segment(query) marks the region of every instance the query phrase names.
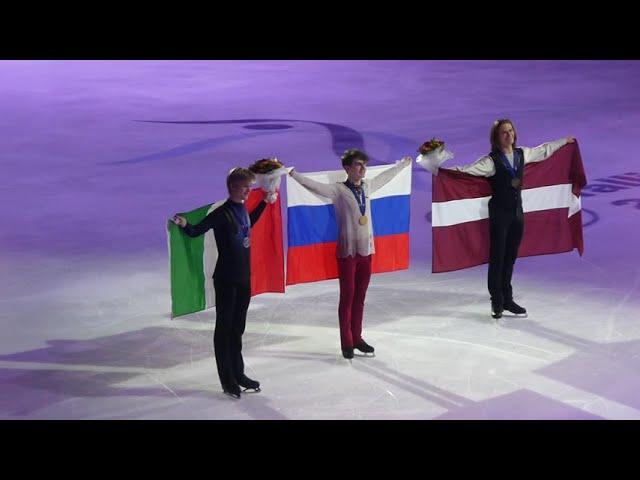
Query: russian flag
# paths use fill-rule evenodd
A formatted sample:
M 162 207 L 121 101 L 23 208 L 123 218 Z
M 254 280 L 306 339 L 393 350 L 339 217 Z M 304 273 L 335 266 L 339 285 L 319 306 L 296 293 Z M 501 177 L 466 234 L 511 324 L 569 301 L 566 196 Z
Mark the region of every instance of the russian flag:
M 331 200 L 312 193 L 289 176 L 287 176 L 288 226 L 287 285 L 338 278 L 336 254 L 337 242 L 337 227 L 334 209 Z M 409 265 L 409 232 L 411 177 L 411 168 L 404 168 L 398 175 L 371 196 L 371 217 L 376 252 L 372 259 L 372 272 L 376 273 L 407 269 Z M 323 183 L 345 182 L 346 178 L 345 170 L 305 173 L 305 176 Z M 365 181 L 373 178 L 392 166 L 391 165 L 368 167 Z
M 565 145 L 544 161 L 527 164 L 525 168 L 522 195 L 523 209 L 525 216 L 524 234 L 517 257 L 567 252 L 576 249 L 582 256 L 583 244 L 580 191 L 587 183 L 577 142 Z M 488 202 L 493 192 L 486 178 L 473 176 L 459 171 L 440 169 L 437 176 L 433 176 L 432 207 L 432 235 L 433 241 L 432 272 L 436 273 L 457 270 L 488 262 L 490 241 Z

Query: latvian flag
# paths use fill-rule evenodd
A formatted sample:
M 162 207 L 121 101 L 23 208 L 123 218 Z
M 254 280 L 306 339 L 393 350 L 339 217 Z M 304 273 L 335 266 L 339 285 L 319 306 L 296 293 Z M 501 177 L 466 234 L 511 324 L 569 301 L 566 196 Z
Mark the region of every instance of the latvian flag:
M 566 252 L 575 249 L 582 255 L 583 245 L 580 192 L 587 183 L 577 142 L 565 145 L 544 161 L 527 164 L 525 168 L 522 197 L 525 220 L 524 235 L 518 253 L 519 257 Z M 433 176 L 432 209 L 432 229 L 433 243 L 432 272 L 436 273 L 457 270 L 489 262 L 489 235 L 488 204 L 491 194 L 491 189 L 487 179 L 448 169 L 440 169 L 437 176 Z
M 288 226 L 287 285 L 338 278 L 336 254 L 337 242 L 337 227 L 334 210 L 331 200 L 312 193 L 289 176 L 287 176 Z M 376 273 L 407 269 L 409 265 L 409 232 L 411 177 L 411 168 L 404 168 L 397 176 L 371 196 L 371 203 L 375 250 L 372 261 L 372 271 Z M 324 183 L 344 182 L 346 178 L 345 170 L 304 173 L 309 178 Z M 365 181 L 372 178 L 391 167 L 390 165 L 368 167 Z
M 204 310 L 215 306 L 215 298 L 212 278 L 218 255 L 213 229 L 198 237 L 192 238 L 183 233 L 179 227 L 169 220 L 167 230 L 170 265 L 171 291 L 171 308 L 173 317 Z M 280 197 L 274 204 L 268 204 L 257 222 L 251 230 L 251 285 L 252 295 L 268 292 L 284 293 L 284 259 Z M 227 200 L 222 200 L 182 214 L 190 224 L 197 224 Z M 259 188 L 251 191 L 246 203 L 247 208 L 250 213 L 264 197 L 264 192 Z

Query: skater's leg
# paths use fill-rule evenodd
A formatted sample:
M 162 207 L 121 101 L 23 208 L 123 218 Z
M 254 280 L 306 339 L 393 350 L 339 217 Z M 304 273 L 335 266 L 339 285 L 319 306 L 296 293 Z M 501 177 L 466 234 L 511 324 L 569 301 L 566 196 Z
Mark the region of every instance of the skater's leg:
M 502 276 L 502 290 L 505 305 L 513 302 L 513 291 L 511 282 L 514 267 L 517 257 L 519 247 L 522 239 L 524 227 L 524 215 L 520 210 L 511 224 L 506 237 L 505 248 L 505 255 Z
M 237 300 L 232 331 L 231 354 L 233 361 L 233 368 L 236 380 L 239 386 L 247 390 L 251 390 L 260 391 L 260 383 L 247 377 L 244 372 L 244 363 L 242 353 L 242 337 L 244 333 L 246 325 L 246 318 L 251 296 L 251 291 L 250 284 L 237 286 Z
M 234 394 L 239 392 L 239 388 L 235 379 L 235 375 L 233 371 L 233 362 L 230 349 L 233 319 L 236 301 L 236 287 L 232 284 L 218 281 L 214 281 L 216 304 L 216 321 L 214 333 L 214 349 L 218 373 L 222 386 L 224 390 Z
M 497 209 L 490 210 L 490 250 L 488 272 L 488 288 L 491 298 L 492 308 L 496 308 L 501 311 L 504 300 L 502 290 L 502 276 L 505 254 L 507 227 L 507 221 L 506 214 Z
M 355 286 L 355 268 L 356 260 L 352 257 L 338 258 L 338 265 L 340 292 L 340 298 L 338 312 L 340 328 L 341 349 L 353 349 L 353 341 L 351 331 L 352 318 L 351 317 Z
M 354 280 L 355 283 L 353 301 L 351 309 L 351 331 L 353 344 L 354 346 L 360 343 L 362 339 L 363 311 L 366 294 L 370 280 L 371 274 L 371 269 L 372 255 L 362 256 L 358 255 L 356 265 Z
M 246 317 L 250 301 L 251 293 L 250 284 L 243 285 L 239 284 L 236 288 L 236 301 L 231 332 L 230 353 L 232 361 L 232 367 L 237 382 L 244 377 L 244 364 L 242 354 L 242 336 L 245 330 L 246 322 Z

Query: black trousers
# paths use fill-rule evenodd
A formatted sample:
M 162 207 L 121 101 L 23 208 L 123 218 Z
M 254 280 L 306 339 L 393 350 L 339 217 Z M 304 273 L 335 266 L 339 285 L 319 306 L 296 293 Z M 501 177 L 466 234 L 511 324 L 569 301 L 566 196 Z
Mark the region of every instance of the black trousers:
M 490 255 L 488 273 L 488 287 L 492 303 L 502 306 L 513 300 L 513 292 L 511 282 L 513 271 L 524 229 L 524 217 L 521 205 L 513 210 L 506 210 L 490 206 L 489 210 L 490 230 Z
M 218 373 L 221 383 L 224 387 L 238 382 L 244 374 L 244 364 L 242 356 L 242 336 L 245 330 L 247 310 L 250 302 L 251 290 L 249 282 L 240 284 L 231 282 L 226 282 L 214 279 L 216 314 L 216 320 L 213 343 Z

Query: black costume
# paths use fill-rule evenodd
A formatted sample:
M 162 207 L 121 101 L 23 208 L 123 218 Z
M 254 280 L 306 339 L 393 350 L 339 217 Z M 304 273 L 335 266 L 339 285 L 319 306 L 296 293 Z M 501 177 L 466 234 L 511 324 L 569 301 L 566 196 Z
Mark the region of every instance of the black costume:
M 218 251 L 218 257 L 213 276 L 215 292 L 216 320 L 214 336 L 214 350 L 219 377 L 224 391 L 239 394 L 239 385 L 248 388 L 256 388 L 252 383 L 260 385 L 244 376 L 244 365 L 242 355 L 242 335 L 245 329 L 246 317 L 251 295 L 250 272 L 250 229 L 258 220 L 267 205 L 263 200 L 249 215 L 244 204 L 229 200 L 209 214 L 197 225 L 186 225 L 182 230 L 191 237 L 198 236 L 213 228 Z
M 503 306 L 513 304 L 513 295 L 511 281 L 513 270 L 524 229 L 524 218 L 521 194 L 524 169 L 524 155 L 521 148 L 513 148 L 513 167 L 509 164 L 505 155 L 498 151 L 492 151 L 490 155 L 494 162 L 495 168 L 495 174 L 488 178 L 493 194 L 489 202 L 490 240 L 490 253 L 488 275 L 488 287 L 494 312 L 502 311 Z

